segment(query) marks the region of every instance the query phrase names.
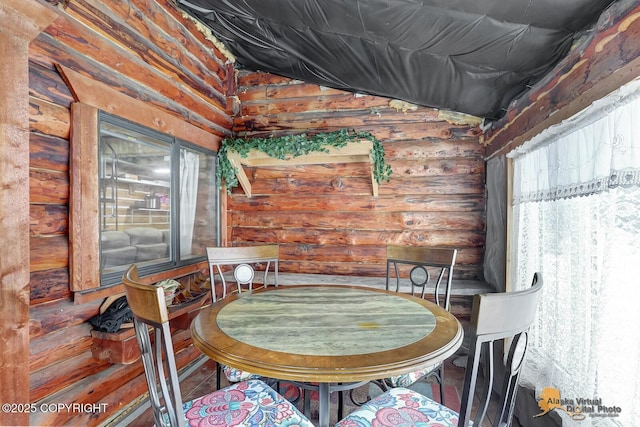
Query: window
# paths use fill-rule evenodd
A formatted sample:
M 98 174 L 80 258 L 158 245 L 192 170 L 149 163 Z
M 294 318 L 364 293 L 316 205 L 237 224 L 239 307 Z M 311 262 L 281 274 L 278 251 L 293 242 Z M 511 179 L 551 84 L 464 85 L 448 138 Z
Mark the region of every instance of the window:
M 216 242 L 219 227 L 218 192 L 215 176 L 216 153 L 189 144 L 171 136 L 129 122 L 100 111 L 99 118 L 99 142 L 98 157 L 100 230 L 100 264 L 101 286 L 120 283 L 123 271 L 135 261 L 143 275 L 199 261 L 205 259 L 205 247 Z
M 636 331 L 640 320 L 640 287 L 637 282 L 640 273 L 640 132 L 636 121 L 640 116 L 640 84 L 636 81 L 572 119 L 532 141 L 514 153 L 514 191 L 512 257 L 515 263 L 512 280 L 516 289 L 529 283 L 534 271 L 541 271 L 545 285 L 536 323 L 532 329 L 532 347 L 522 377 L 524 383 L 536 388 L 536 396 L 545 387 L 557 388 L 564 399 L 602 399 L 602 406 L 621 408 L 615 417 L 587 415 L 586 420 L 574 421 L 560 411 L 565 425 L 594 426 L 632 425 L 640 416 L 640 334 Z

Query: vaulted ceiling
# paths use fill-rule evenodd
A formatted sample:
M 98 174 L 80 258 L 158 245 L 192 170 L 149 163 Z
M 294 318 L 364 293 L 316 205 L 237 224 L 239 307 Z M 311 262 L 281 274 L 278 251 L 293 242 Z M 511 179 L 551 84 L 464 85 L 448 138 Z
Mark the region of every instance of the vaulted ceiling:
M 177 0 L 186 11 L 210 27 L 214 34 L 236 58 L 239 67 L 257 71 L 264 71 L 330 87 L 398 99 L 420 105 L 450 110 L 490 119 L 501 118 L 511 101 L 544 75 L 568 53 L 575 39 L 591 28 L 613 0 L 274 0 Z

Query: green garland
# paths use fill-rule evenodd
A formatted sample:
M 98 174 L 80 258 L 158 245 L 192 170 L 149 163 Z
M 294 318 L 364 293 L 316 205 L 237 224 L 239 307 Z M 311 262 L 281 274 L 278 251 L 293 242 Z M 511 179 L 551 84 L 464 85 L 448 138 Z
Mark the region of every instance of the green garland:
M 388 181 L 392 172 L 391 168 L 385 161 L 385 154 L 383 146 L 377 138 L 370 133 L 344 129 L 329 133 L 321 133 L 311 136 L 305 134 L 291 135 L 279 137 L 239 139 L 227 138 L 223 139 L 221 146 L 218 152 L 219 164 L 217 171 L 217 183 L 220 187 L 224 179 L 228 193 L 239 184 L 236 175 L 237 170 L 229 161 L 227 157 L 228 150 L 233 150 L 246 158 L 250 150 L 255 149 L 263 152 L 274 158 L 285 159 L 287 155 L 296 157 L 314 152 L 328 152 L 327 147 L 341 148 L 347 145 L 347 143 L 364 139 L 372 142 L 372 155 L 374 162 L 374 177 L 379 185 L 382 181 Z

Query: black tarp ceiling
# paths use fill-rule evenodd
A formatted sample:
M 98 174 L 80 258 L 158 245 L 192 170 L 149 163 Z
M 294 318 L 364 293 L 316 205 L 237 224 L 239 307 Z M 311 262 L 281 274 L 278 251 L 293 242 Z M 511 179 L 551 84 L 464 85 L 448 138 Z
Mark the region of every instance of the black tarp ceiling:
M 268 0 L 178 0 L 186 11 L 207 25 L 234 56 L 241 68 L 264 71 L 330 87 L 398 99 L 421 105 L 460 112 L 490 119 L 501 117 L 513 99 L 545 74 L 569 51 L 576 36 L 592 27 L 611 0 Z

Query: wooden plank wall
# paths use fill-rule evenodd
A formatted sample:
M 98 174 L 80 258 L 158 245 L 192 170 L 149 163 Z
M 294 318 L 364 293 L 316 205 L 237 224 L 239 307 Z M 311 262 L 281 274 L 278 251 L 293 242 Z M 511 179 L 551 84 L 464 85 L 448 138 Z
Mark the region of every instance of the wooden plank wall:
M 247 169 L 253 192 L 253 198 L 247 198 L 238 186 L 228 199 L 228 235 L 234 244 L 254 242 L 278 242 L 281 246 L 281 271 L 294 272 L 375 276 L 385 275 L 385 244 L 399 244 L 455 248 L 459 249 L 455 278 L 481 280 L 485 225 L 485 174 L 484 149 L 479 143 L 480 128 L 475 124 L 459 124 L 446 120 L 436 109 L 411 106 L 405 111 L 392 107 L 389 99 L 373 96 L 357 95 L 264 73 L 240 72 L 238 79 L 237 95 L 241 106 L 232 128 L 238 135 L 262 137 L 301 133 L 313 134 L 348 128 L 372 133 L 381 141 L 393 171 L 390 181 L 379 185 L 379 197 L 373 197 L 369 172 L 366 165 L 360 163 Z
M 232 122 L 226 111 L 226 92 L 227 68 L 221 55 L 190 20 L 185 20 L 170 0 L 122 0 L 106 2 L 95 0 L 73 0 L 62 13 L 63 17 L 47 28 L 31 45 L 29 74 L 30 104 L 30 354 L 25 363 L 30 369 L 30 403 L 98 403 L 107 405 L 106 412 L 95 413 L 60 411 L 32 414 L 31 425 L 93 425 L 113 414 L 124 405 L 147 390 L 141 364 L 115 365 L 92 357 L 89 318 L 97 313 L 102 300 L 75 305 L 69 287 L 69 154 L 70 104 L 75 100 L 55 67 L 60 64 L 108 84 L 120 92 L 145 101 L 216 135 L 229 135 Z M 179 332 L 175 338 L 179 364 L 184 365 L 200 354 L 190 344 L 188 331 Z

